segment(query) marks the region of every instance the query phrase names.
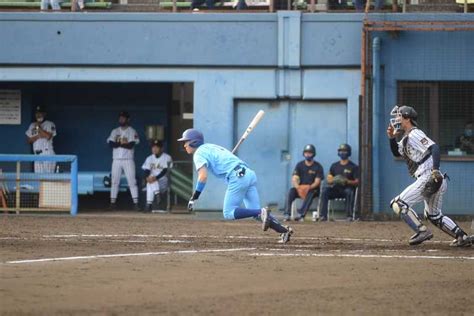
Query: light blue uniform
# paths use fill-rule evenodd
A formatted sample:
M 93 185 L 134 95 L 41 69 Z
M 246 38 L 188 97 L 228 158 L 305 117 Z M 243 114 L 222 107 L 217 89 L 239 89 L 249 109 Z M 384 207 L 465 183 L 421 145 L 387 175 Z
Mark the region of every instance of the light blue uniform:
M 227 181 L 228 185 L 224 200 L 223 213 L 225 219 L 231 220 L 235 219 L 234 214 L 234 210 L 240 206 L 244 202 L 245 207 L 249 209 L 260 209 L 260 202 L 257 190 L 257 178 L 254 171 L 248 168 L 245 162 L 241 160 L 227 149 L 217 145 L 207 143 L 198 147 L 194 154 L 193 159 L 197 171 L 204 166 L 218 178 L 223 178 Z M 236 174 L 243 168 L 245 168 L 245 175 L 240 177 Z

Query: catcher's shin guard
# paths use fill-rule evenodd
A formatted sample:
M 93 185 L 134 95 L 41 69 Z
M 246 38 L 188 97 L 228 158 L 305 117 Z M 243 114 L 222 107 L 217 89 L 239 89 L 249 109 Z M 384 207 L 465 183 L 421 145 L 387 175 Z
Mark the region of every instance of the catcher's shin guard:
M 450 218 L 441 214 L 433 215 L 428 214 L 425 209 L 425 217 L 434 225 L 449 235 L 454 238 L 462 237 L 467 234 L 461 229 L 459 225 Z
M 422 223 L 420 219 L 413 209 L 410 208 L 405 202 L 401 200 L 397 197 L 391 201 L 390 205 L 396 214 L 400 216 L 411 229 L 417 233 L 422 232 L 427 230 L 426 226 Z

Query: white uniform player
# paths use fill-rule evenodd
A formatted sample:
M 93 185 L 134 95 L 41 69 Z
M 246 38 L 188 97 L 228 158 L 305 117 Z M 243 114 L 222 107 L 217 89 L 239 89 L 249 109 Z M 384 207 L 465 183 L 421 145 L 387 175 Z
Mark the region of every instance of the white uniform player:
M 28 138 L 28 142 L 33 145 L 33 153 L 36 155 L 55 155 L 53 147 L 53 139 L 56 135 L 56 128 L 54 123 L 50 121 L 45 120 L 46 112 L 43 108 L 37 106 L 35 114 L 36 121 L 30 124 L 28 129 L 25 134 Z M 34 169 L 35 173 L 53 173 L 56 165 L 55 162 L 44 162 L 40 161 L 34 163 Z
M 424 211 L 425 217 L 437 227 L 454 238 L 452 246 L 468 246 L 472 244 L 471 239 L 453 220 L 442 214 L 442 204 L 443 196 L 447 189 L 447 182 L 439 170 L 440 160 L 440 153 L 439 146 L 426 136 L 422 130 L 418 129 L 416 121 L 417 113 L 412 107 L 406 106 L 400 107 L 396 106 L 390 114 L 394 116 L 387 130 L 387 134 L 390 139 L 390 144 L 393 155 L 404 159 L 407 163 L 410 175 L 417 180 L 391 201 L 391 208 L 416 232 L 409 240 L 409 245 L 416 245 L 432 238 L 433 234 L 421 221 L 412 208 L 414 204 L 424 201 L 425 206 Z M 400 141 L 395 140 L 398 133 L 401 137 Z M 435 189 L 429 189 L 434 185 Z
M 139 138 L 137 133 L 129 124 L 129 120 L 130 116 L 128 112 L 121 112 L 119 116 L 119 121 L 120 127 L 113 129 L 107 141 L 113 149 L 113 157 L 111 177 L 111 209 L 116 209 L 116 201 L 119 189 L 120 179 L 123 171 L 126 177 L 134 204 L 134 210 L 139 211 L 138 200 L 138 189 L 136 179 L 134 156 L 134 147 L 139 144 Z
M 172 167 L 172 157 L 162 151 L 163 146 L 162 141 L 156 140 L 152 142 L 152 154 L 147 158 L 141 168 L 144 170 L 146 181 L 146 211 L 151 211 L 153 207 L 153 203 L 158 206 L 160 194 L 165 193 L 168 189 L 169 184 L 168 183 L 167 171 Z

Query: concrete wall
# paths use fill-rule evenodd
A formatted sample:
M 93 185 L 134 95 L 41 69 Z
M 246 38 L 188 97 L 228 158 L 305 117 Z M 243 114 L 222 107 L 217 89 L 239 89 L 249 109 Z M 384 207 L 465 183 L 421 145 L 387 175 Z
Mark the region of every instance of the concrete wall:
M 107 13 L 70 14 L 0 13 L 0 40 L 3 44 L 0 53 L 0 81 L 19 82 L 27 81 L 120 82 L 194 82 L 194 126 L 203 130 L 208 141 L 230 148 L 234 144 L 236 131 L 234 107 L 236 100 L 274 100 L 278 102 L 288 100 L 337 100 L 347 104 L 347 139 L 354 149 L 353 159 L 358 162 L 358 96 L 360 92 L 360 43 L 363 14 L 302 14 L 298 12 L 279 12 L 275 14 L 141 14 Z M 398 78 L 415 76 L 418 69 L 407 59 L 402 70 L 396 57 L 399 52 L 418 44 L 419 39 L 401 38 L 399 47 L 382 46 L 382 58 L 385 71 L 383 116 L 396 98 L 389 88 Z M 380 200 L 383 205 L 409 181 L 401 164 L 388 158 L 388 151 L 380 149 L 382 163 L 380 173 L 382 187 Z M 212 178 L 198 206 L 205 209 L 220 209 L 225 186 Z M 447 19 L 466 19 L 466 15 L 387 15 L 371 15 L 379 19 Z M 474 201 L 472 196 L 459 200 L 447 199 L 447 210 L 465 212 Z M 460 173 L 474 164 L 453 162 L 448 165 L 453 174 Z M 317 145 L 319 151 L 335 151 L 328 132 L 328 141 Z M 455 41 L 467 41 L 470 35 L 465 34 L 458 37 L 445 37 L 446 46 Z M 438 39 L 437 35 L 431 35 L 422 41 L 435 49 Z M 441 64 L 446 55 L 431 54 L 430 63 Z M 461 80 L 469 79 L 472 70 L 453 72 Z M 8 132 L 25 132 L 22 127 L 9 127 Z M 257 171 L 263 168 L 264 160 L 252 167 Z M 274 127 L 257 132 L 271 134 Z M 280 196 L 286 194 L 283 189 L 273 193 Z M 380 119 L 380 126 L 385 124 L 385 117 Z M 442 78 L 445 72 L 437 70 Z

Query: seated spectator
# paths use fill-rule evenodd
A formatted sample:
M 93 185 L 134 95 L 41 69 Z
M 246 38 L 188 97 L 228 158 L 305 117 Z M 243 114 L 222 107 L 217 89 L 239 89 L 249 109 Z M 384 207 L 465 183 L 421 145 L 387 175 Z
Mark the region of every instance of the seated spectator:
M 85 6 L 84 0 L 72 0 L 71 3 L 71 11 L 75 12 L 79 10 L 80 11 L 84 10 Z
M 196 11 L 194 12 L 199 11 L 199 7 L 206 3 L 207 8 L 210 9 L 214 9 L 215 7 L 215 1 L 213 0 L 192 0 L 191 6 L 191 10 Z M 232 7 L 237 10 L 241 10 L 249 8 L 245 0 L 236 0 Z M 224 2 L 221 0 L 222 4 Z
M 327 179 L 328 186 L 325 186 L 321 195 L 321 214 L 320 221 L 327 221 L 328 209 L 328 201 L 337 198 L 345 198 L 345 209 L 348 221 L 352 220 L 352 211 L 355 189 L 359 183 L 359 167 L 348 158 L 351 156 L 351 147 L 347 144 L 341 144 L 338 149 L 338 156 L 340 157 L 340 161 L 333 163 L 328 174 Z
M 215 1 L 213 0 L 192 0 L 191 6 L 191 10 L 195 11 L 199 11 L 199 7 L 206 3 L 207 9 L 211 10 L 214 9 L 215 5 Z
M 302 205 L 298 212 L 299 216 L 294 219 L 303 221 L 309 209 L 314 198 L 319 196 L 320 186 L 321 182 L 324 177 L 324 173 L 323 168 L 320 163 L 316 162 L 314 159 L 316 152 L 314 145 L 310 144 L 305 146 L 303 152 L 304 160 L 299 162 L 296 166 L 293 173 L 292 180 L 293 187 L 289 190 L 286 209 L 284 215 L 284 221 L 290 220 L 291 216 L 291 205 L 296 198 L 300 198 L 304 200 Z
M 63 2 L 59 0 L 41 0 L 41 4 L 40 7 L 41 11 L 47 11 L 50 5 L 53 11 L 61 11 L 60 2 Z
M 329 0 L 328 3 L 328 9 L 333 10 L 341 9 L 345 9 L 347 6 L 347 0 Z
M 163 143 L 158 140 L 152 141 L 151 148 L 152 154 L 146 159 L 142 167 L 146 182 L 146 203 L 145 212 L 150 212 L 153 210 L 159 210 L 160 202 L 164 194 L 167 192 L 169 183 L 167 174 L 168 168 L 172 167 L 172 158 L 167 154 L 163 152 Z
M 356 11 L 361 12 L 363 12 L 365 9 L 366 4 L 366 0 L 355 0 L 354 2 L 354 6 L 356 10 Z
M 457 137 L 455 143 L 455 147 L 460 149 L 470 155 L 474 154 L 474 122 L 467 122 L 465 126 L 463 135 Z

